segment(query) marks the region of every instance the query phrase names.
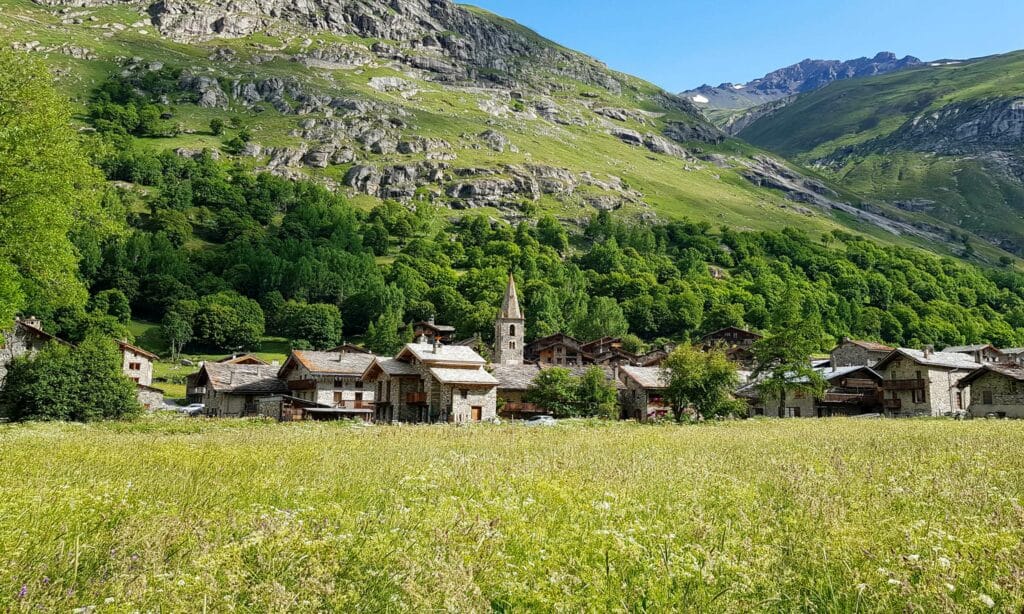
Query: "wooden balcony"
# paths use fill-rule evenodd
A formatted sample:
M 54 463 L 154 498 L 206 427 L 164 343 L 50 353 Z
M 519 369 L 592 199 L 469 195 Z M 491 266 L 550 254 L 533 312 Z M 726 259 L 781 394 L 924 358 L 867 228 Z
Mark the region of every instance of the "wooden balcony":
M 878 395 L 874 392 L 867 393 L 861 392 L 853 392 L 841 391 L 831 392 L 831 391 L 824 394 L 821 401 L 826 404 L 872 404 L 878 402 Z
M 199 387 L 192 387 L 187 390 L 187 395 L 205 395 L 208 389 L 204 386 Z
M 926 381 L 923 379 L 894 379 L 892 380 L 887 380 L 883 382 L 883 388 L 886 390 L 906 391 L 919 390 L 924 390 L 926 386 Z
M 873 390 L 877 388 L 877 383 L 870 379 L 863 379 L 851 378 L 843 381 L 843 387 L 846 388 L 856 389 Z
M 422 405 L 427 403 L 427 396 L 426 392 L 412 392 L 406 394 L 406 403 L 413 405 Z
M 359 410 L 367 410 L 374 409 L 374 403 L 369 401 L 342 401 L 336 404 L 336 407 L 340 409 Z
M 289 380 L 287 383 L 289 390 L 294 391 L 303 391 L 314 390 L 317 388 L 317 384 L 316 380 L 308 379 L 310 380 Z
M 887 399 L 883 399 L 883 407 L 888 410 L 895 410 L 897 411 L 902 409 L 902 404 L 900 399 L 885 398 Z

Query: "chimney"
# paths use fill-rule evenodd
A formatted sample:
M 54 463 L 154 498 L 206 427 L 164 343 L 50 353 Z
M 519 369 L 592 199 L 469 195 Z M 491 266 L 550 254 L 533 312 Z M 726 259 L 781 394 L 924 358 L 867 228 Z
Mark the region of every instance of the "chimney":
M 434 354 L 439 354 L 440 352 L 441 343 L 437 337 L 435 337 L 433 341 L 433 350 Z
M 928 345 L 924 347 L 924 357 L 927 358 L 931 358 L 935 352 L 934 347 L 933 345 Z
M 425 335 L 421 334 L 418 338 L 417 336 L 416 343 L 419 344 L 426 344 L 427 340 Z
M 42 330 L 42 321 L 35 316 L 30 316 L 21 320 L 22 323 L 40 330 Z
M 433 314 L 431 314 L 428 318 L 427 322 L 432 326 L 435 325 L 435 317 L 437 317 Z

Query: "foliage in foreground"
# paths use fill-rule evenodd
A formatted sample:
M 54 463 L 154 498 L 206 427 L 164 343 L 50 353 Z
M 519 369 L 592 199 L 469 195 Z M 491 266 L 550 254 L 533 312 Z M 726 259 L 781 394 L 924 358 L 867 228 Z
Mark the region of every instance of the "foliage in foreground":
M 133 418 L 141 409 L 136 397 L 135 385 L 122 374 L 121 355 L 112 340 L 99 336 L 91 336 L 75 347 L 51 342 L 35 355 L 16 358 L 9 364 L 3 387 L 0 391 L 0 416 L 11 421 L 34 420 L 57 420 L 86 422 L 94 420 Z
M 0 427 L 0 463 L 7 473 L 0 483 L 0 611 L 30 611 L 37 606 L 58 611 L 93 605 L 124 611 L 227 611 L 626 610 L 927 611 L 1019 610 L 1024 601 L 1024 520 L 1019 499 L 1024 485 L 1024 423 L 991 422 L 810 420 L 756 421 L 687 427 L 601 423 L 550 427 L 356 427 L 341 425 L 146 420 L 132 424 L 67 425 L 47 424 Z

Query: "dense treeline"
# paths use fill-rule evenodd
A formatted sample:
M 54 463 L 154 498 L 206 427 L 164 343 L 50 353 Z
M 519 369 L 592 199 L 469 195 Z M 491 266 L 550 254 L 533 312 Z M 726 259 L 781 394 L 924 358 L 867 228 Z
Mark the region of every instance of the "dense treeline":
M 131 316 L 162 322 L 174 348 L 188 344 L 224 350 L 255 347 L 264 334 L 283 335 L 300 346 L 326 347 L 359 335 L 374 349 L 386 353 L 408 338 L 408 322 L 433 316 L 458 328 L 460 336 L 490 338 L 508 271 L 516 272 L 527 311 L 530 338 L 564 331 L 581 338 L 623 334 L 634 349 L 661 339 L 686 340 L 730 324 L 768 330 L 783 303 L 821 323 L 821 348 L 843 335 L 914 345 L 988 341 L 1001 345 L 1024 345 L 1024 276 L 1007 270 L 988 273 L 967 264 L 914 249 L 889 247 L 838 230 L 820 241 L 796 231 L 744 232 L 683 221 L 655 224 L 632 223 L 602 211 L 573 233 L 551 216 L 515 226 L 472 212 L 455 222 L 430 205 L 385 202 L 368 212 L 353 207 L 344 197 L 311 182 L 292 181 L 216 160 L 209 152 L 192 158 L 148 150 L 136 137 L 159 132 L 160 108 L 138 94 L 138 89 L 116 84 L 102 87 L 90 111 L 97 131 L 92 149 L 95 162 L 110 178 L 146 187 L 146 198 L 134 190 L 108 191 L 103 210 L 121 212 L 130 231 L 112 236 L 83 232 L 74 237 L 81 253 L 81 277 L 95 300 L 55 319 L 69 333 L 84 319 L 114 328 Z M 225 122 L 244 132 L 237 118 Z

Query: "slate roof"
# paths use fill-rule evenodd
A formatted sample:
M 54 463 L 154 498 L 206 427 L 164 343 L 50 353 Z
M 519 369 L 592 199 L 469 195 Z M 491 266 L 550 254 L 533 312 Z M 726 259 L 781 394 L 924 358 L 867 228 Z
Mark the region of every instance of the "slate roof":
M 948 347 L 943 350 L 944 353 L 971 353 L 983 350 L 989 348 L 998 351 L 998 350 L 989 344 L 974 344 L 976 345 L 954 346 Z
M 241 355 L 235 355 L 221 359 L 215 362 L 230 364 L 244 364 L 267 365 L 268 363 L 254 354 L 243 354 Z
M 484 385 L 492 387 L 498 385 L 498 380 L 494 378 L 491 374 L 481 369 L 439 368 L 441 367 L 430 368 L 430 372 L 441 384 Z
M 839 379 L 845 376 L 858 371 L 866 371 L 881 381 L 882 375 L 870 367 L 864 366 L 848 366 L 846 367 L 839 367 L 834 370 L 829 366 L 815 369 L 820 372 L 825 379 L 830 382 L 836 379 Z
M 326 375 L 361 376 L 374 360 L 374 356 L 367 354 L 356 354 L 333 352 L 322 352 L 293 350 L 292 354 L 281 369 L 282 374 L 286 373 L 294 362 L 297 361 L 313 374 Z
M 981 366 L 969 356 L 965 354 L 945 352 L 931 352 L 927 357 L 924 351 L 905 348 L 898 348 L 876 364 L 874 369 L 879 370 L 899 356 L 903 356 L 922 366 L 931 366 L 950 369 L 973 370 Z
M 27 332 L 43 339 L 56 342 L 68 346 L 74 346 L 71 343 L 44 331 L 42 329 L 27 323 L 27 322 L 20 320 L 16 320 L 16 324 Z
M 523 317 L 518 298 L 514 276 L 510 273 L 507 287 L 498 316 L 499 319 L 521 320 Z
M 1008 348 L 999 350 L 1004 354 L 1010 356 L 1014 356 L 1024 354 L 1024 348 Z
M 425 364 L 437 363 L 450 364 L 483 365 L 487 363 L 473 348 L 466 346 L 422 344 L 407 344 L 399 355 L 410 354 Z
M 977 369 L 960 380 L 957 384 L 958 387 L 965 388 L 982 376 L 988 373 L 995 373 L 1012 379 L 1018 381 L 1024 381 L 1024 367 L 1013 365 L 1005 365 L 987 364 Z
M 624 374 L 642 387 L 648 389 L 665 389 L 667 386 L 662 369 L 657 367 L 643 367 L 623 366 L 619 368 Z
M 861 340 L 847 339 L 843 343 L 851 343 L 869 351 L 890 352 L 896 348 L 877 342 Z
M 209 362 L 204 365 L 203 370 L 207 374 L 208 385 L 216 391 L 240 394 L 255 394 L 259 393 L 274 394 L 281 394 L 289 392 L 286 383 L 277 377 L 278 368 L 267 365 L 229 364 L 223 363 Z
M 498 387 L 503 390 L 510 390 L 523 391 L 527 390 L 531 387 L 534 380 L 541 372 L 541 368 L 537 365 L 505 365 L 505 366 L 493 366 L 492 374 L 499 382 Z

